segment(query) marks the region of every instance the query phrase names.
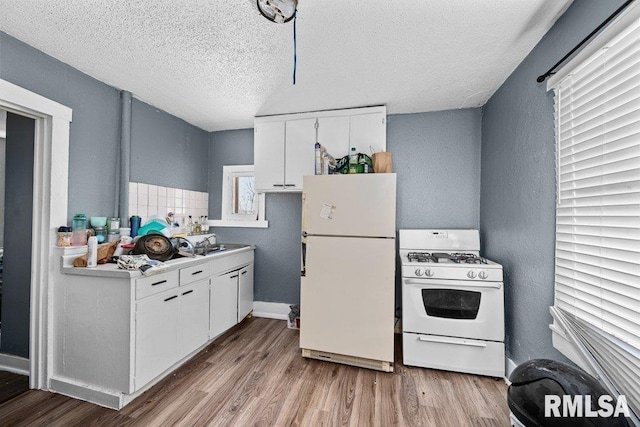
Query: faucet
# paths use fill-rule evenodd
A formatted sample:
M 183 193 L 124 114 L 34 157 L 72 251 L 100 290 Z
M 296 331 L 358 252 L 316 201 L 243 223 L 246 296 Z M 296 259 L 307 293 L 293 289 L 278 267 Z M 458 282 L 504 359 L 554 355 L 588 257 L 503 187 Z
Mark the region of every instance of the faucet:
M 201 248 L 208 248 L 214 245 L 216 236 L 217 235 L 213 234 L 212 235 L 204 239 L 200 242 L 196 243 L 196 247 Z M 210 239 L 214 238 L 214 242 L 212 243 Z

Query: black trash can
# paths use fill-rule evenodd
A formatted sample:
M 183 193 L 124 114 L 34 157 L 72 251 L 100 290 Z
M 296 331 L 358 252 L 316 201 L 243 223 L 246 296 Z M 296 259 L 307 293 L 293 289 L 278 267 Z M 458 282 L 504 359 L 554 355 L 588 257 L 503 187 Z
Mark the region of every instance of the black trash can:
M 617 417 L 586 417 L 586 405 L 590 402 L 591 412 L 598 412 L 601 408 L 598 403 L 600 396 L 608 396 L 609 392 L 593 377 L 582 370 L 561 362 L 544 359 L 533 359 L 518 366 L 509 377 L 511 384 L 508 389 L 507 398 L 513 425 L 529 427 L 575 427 L 579 426 L 594 427 L 625 427 L 630 426 L 623 414 Z M 583 406 L 582 411 L 574 411 L 574 415 L 583 415 L 579 417 L 567 417 L 563 407 L 562 399 L 569 399 L 563 396 L 570 396 L 572 400 L 580 399 Z M 545 416 L 545 398 L 548 395 L 558 396 L 561 401 L 556 411 L 561 417 L 553 416 L 554 412 L 550 410 L 550 416 Z M 611 404 L 615 411 L 617 401 L 613 400 Z M 556 404 L 558 399 L 554 398 Z

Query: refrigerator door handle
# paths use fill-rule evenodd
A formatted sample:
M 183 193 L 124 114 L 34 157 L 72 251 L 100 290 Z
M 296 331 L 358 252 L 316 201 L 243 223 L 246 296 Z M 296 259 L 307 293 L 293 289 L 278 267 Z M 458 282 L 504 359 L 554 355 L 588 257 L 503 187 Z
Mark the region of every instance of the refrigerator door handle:
M 306 243 L 303 238 L 301 242 L 301 248 L 302 262 L 301 277 L 305 277 L 306 275 Z M 303 237 L 305 234 L 307 233 L 303 233 Z

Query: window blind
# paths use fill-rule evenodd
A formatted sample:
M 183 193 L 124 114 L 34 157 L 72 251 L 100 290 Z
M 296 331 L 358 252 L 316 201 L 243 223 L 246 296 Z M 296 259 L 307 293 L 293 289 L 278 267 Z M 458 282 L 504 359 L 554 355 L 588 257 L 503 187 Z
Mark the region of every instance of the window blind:
M 557 185 L 555 291 L 555 308 L 565 313 L 574 336 L 579 337 L 582 346 L 588 350 L 620 393 L 626 395 L 633 409 L 640 409 L 640 255 L 640 20 L 636 19 L 600 49 L 567 74 L 555 87 L 556 138 L 557 142 Z

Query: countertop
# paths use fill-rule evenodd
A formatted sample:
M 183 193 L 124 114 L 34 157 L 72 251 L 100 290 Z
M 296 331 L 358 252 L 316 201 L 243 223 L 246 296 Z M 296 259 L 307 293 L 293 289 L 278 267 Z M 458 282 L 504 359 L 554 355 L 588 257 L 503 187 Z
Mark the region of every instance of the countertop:
M 126 270 L 118 268 L 117 264 L 110 263 L 106 264 L 101 264 L 94 268 L 80 267 L 73 267 L 73 260 L 83 253 L 65 254 L 61 258 L 61 271 L 63 274 L 93 276 L 96 277 L 108 277 L 129 279 L 152 275 L 151 274 L 143 275 L 139 270 Z M 244 245 L 244 247 L 228 249 L 207 255 L 197 255 L 194 257 L 186 257 L 169 260 L 164 262 L 164 267 L 153 272 L 152 274 L 158 274 L 206 262 L 255 249 L 255 245 Z

